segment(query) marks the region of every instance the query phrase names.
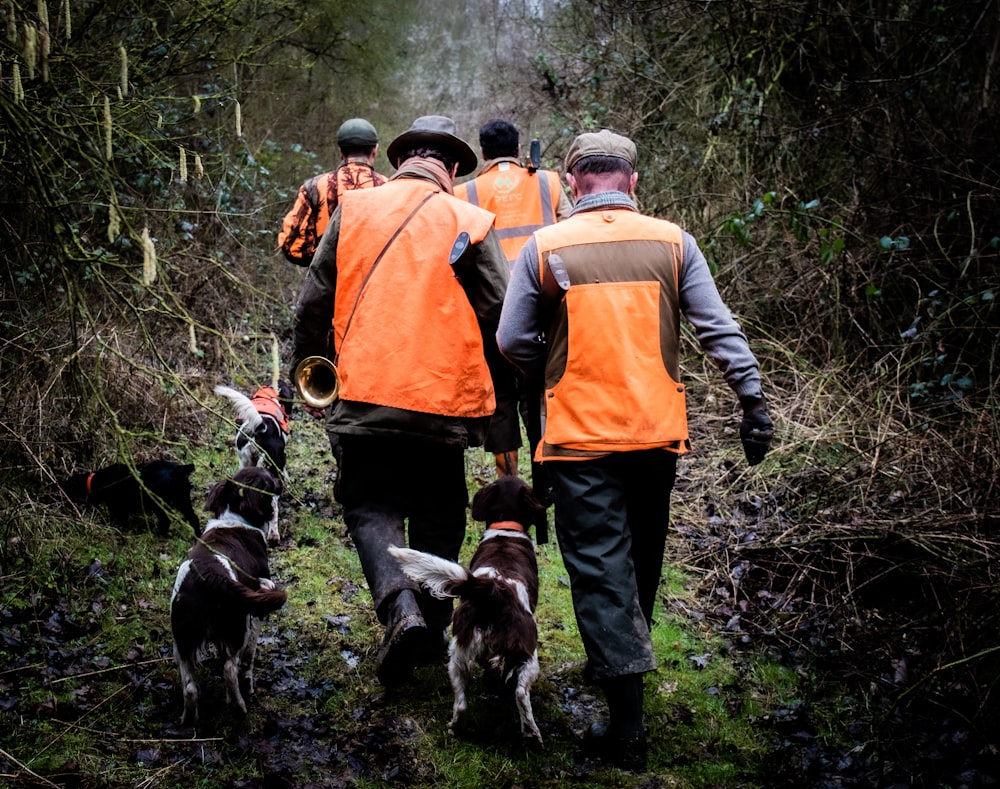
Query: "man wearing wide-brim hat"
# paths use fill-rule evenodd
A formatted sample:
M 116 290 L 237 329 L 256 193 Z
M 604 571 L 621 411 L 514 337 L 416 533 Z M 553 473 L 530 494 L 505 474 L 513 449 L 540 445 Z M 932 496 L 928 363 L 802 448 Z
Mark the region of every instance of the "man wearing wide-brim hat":
M 472 148 L 456 134 L 455 123 L 445 116 L 423 116 L 388 145 L 387 157 L 398 170 L 382 188 L 345 193 L 330 221 L 307 274 L 298 302 L 292 370 L 306 356 L 326 354 L 328 329 L 333 322 L 332 348 L 340 382 L 339 397 L 327 410 L 326 428 L 339 442 L 341 454 L 335 494 L 362 564 L 378 618 L 387 630 L 376 657 L 378 679 L 388 687 L 405 683 L 415 667 L 445 658 L 452 601 L 434 599 L 406 577 L 387 550 L 390 545 L 407 546 L 456 560 L 464 540 L 468 499 L 464 453 L 466 447 L 483 446 L 489 452 L 505 451 L 488 432 L 501 393 L 515 386 L 514 370 L 498 353 L 495 335 L 508 278 L 506 259 L 493 230 L 493 214 L 453 197 L 453 178 L 474 171 L 478 160 Z

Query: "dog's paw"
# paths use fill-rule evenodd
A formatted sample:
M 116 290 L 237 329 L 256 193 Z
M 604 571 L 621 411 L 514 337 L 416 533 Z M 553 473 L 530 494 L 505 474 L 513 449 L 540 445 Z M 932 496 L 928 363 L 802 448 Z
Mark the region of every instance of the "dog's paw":
M 532 731 L 523 730 L 522 733 L 523 742 L 526 747 L 532 750 L 544 750 L 543 738 L 537 728 Z
M 262 577 L 258 579 L 260 590 L 272 590 L 277 587 L 273 580 Z

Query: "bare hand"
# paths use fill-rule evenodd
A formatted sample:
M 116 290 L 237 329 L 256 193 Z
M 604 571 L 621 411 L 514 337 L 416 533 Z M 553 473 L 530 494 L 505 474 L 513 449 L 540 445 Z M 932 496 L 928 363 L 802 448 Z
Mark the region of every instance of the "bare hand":
M 325 420 L 326 416 L 326 408 L 317 408 L 303 403 L 303 410 L 317 420 Z

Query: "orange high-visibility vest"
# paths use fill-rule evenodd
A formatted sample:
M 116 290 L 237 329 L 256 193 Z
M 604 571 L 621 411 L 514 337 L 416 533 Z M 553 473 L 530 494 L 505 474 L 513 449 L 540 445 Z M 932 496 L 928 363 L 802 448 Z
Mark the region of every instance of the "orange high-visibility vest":
M 547 264 L 550 255 L 559 254 L 571 283 L 549 329 L 544 398 L 545 417 L 544 434 L 536 453 L 536 461 L 584 459 L 612 452 L 659 448 L 685 453 L 688 439 L 684 386 L 679 381 L 679 281 L 682 264 L 683 237 L 679 226 L 623 209 L 583 212 L 536 232 L 541 277 L 551 276 Z
M 449 264 L 449 255 L 458 233 L 467 232 L 473 245 L 482 241 L 492 226 L 493 214 L 457 199 L 421 179 L 398 179 L 377 190 L 354 191 L 343 195 L 337 251 L 337 280 L 334 316 L 334 334 L 341 399 L 454 417 L 478 417 L 492 415 L 496 405 L 477 317 L 460 282 Z M 430 192 L 436 192 L 398 232 L 406 217 Z M 373 270 L 372 266 L 388 242 L 389 246 Z
M 558 174 L 551 171 L 539 170 L 531 174 L 528 169 L 507 161 L 501 161 L 479 176 L 455 187 L 456 196 L 496 214 L 495 226 L 503 251 L 510 264 L 514 262 L 521 248 L 534 231 L 555 222 L 561 191 Z
M 278 238 L 279 247 L 289 261 L 305 266 L 310 263 L 331 216 L 343 194 L 349 191 L 380 186 L 386 182 L 386 177 L 378 173 L 365 162 L 348 161 L 334 171 L 313 177 L 300 187 L 295 204 L 285 217 Z
M 258 412 L 272 416 L 277 422 L 283 432 L 287 433 L 289 425 L 286 410 L 280 401 L 278 392 L 271 386 L 262 386 L 255 391 L 250 399 Z

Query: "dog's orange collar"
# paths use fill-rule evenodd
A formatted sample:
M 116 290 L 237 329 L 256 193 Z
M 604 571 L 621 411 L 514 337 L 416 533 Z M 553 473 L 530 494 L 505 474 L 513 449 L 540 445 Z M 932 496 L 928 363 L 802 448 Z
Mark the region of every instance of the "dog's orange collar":
M 520 523 L 513 521 L 501 521 L 489 525 L 490 529 L 524 532 L 524 528 Z
M 86 492 L 89 498 L 92 494 L 92 481 L 95 475 L 95 472 L 91 472 L 88 476 L 86 480 Z

